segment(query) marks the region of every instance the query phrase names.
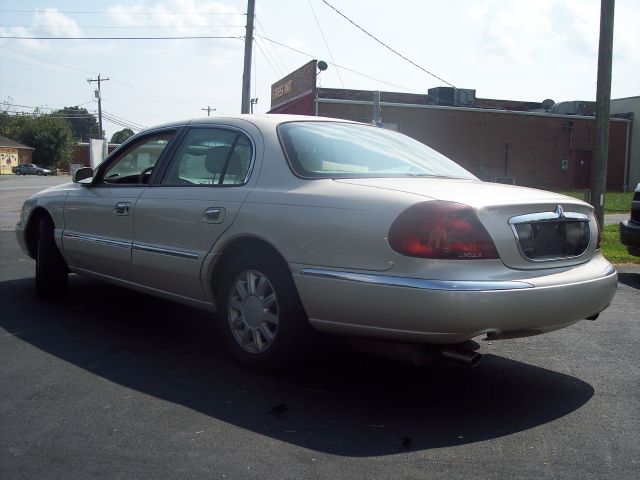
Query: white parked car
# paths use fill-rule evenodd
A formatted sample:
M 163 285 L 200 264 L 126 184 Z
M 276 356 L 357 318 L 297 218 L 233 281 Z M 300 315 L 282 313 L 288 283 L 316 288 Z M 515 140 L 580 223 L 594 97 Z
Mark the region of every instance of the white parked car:
M 563 328 L 585 318 L 593 319 L 612 302 L 617 283 L 616 271 L 599 252 L 599 230 L 591 206 L 574 198 L 532 189 L 482 182 L 448 158 L 404 135 L 367 125 L 325 118 L 277 115 L 206 119 L 164 125 L 140 133 L 115 150 L 96 170 L 80 169 L 72 182 L 43 191 L 26 200 L 15 232 L 24 251 L 36 261 L 36 293 L 47 300 L 64 294 L 68 271 L 217 312 L 230 348 L 246 364 L 268 367 L 286 365 L 305 352 L 315 330 L 360 338 L 384 340 L 380 348 L 389 348 L 390 342 L 431 345 L 456 353 L 455 345 L 483 334 L 493 339 L 527 336 Z

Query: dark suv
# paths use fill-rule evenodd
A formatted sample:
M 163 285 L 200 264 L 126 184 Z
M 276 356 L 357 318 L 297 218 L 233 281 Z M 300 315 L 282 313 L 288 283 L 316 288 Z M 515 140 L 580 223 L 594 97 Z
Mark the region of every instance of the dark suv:
M 34 164 L 22 164 L 12 168 L 12 172 L 18 175 L 38 175 L 42 176 L 43 175 L 48 176 L 46 175 L 51 175 L 51 170 L 40 167 Z
M 620 223 L 620 237 L 621 243 L 627 247 L 629 254 L 636 256 L 640 256 L 640 185 L 639 183 L 635 190 L 631 206 L 631 212 L 630 219 Z

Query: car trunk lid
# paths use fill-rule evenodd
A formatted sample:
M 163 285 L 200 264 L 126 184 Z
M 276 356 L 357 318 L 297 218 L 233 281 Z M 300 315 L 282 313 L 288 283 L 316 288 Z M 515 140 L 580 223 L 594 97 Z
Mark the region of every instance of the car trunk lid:
M 340 179 L 335 182 L 374 188 L 378 188 L 415 194 L 429 199 L 449 201 L 465 204 L 474 208 L 478 217 L 492 238 L 502 261 L 509 267 L 521 269 L 540 269 L 574 265 L 588 261 L 593 256 L 598 233 L 592 207 L 582 201 L 560 194 L 533 189 L 478 181 L 434 178 L 375 178 L 371 179 Z

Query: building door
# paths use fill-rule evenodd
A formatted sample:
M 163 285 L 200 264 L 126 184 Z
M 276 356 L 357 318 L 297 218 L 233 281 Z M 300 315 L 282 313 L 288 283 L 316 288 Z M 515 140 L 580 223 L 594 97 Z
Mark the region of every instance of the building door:
M 575 152 L 575 163 L 574 184 L 574 188 L 579 189 L 585 189 L 590 188 L 591 172 L 591 163 L 592 151 L 581 151 L 579 150 Z

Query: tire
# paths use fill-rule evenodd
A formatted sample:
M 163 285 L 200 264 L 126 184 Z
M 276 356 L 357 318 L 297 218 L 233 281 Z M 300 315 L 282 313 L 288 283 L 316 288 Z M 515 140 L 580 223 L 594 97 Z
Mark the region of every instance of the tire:
M 39 235 L 37 244 L 36 263 L 35 288 L 36 296 L 41 299 L 47 301 L 53 301 L 58 300 L 65 294 L 66 290 L 68 275 L 68 268 L 54 241 L 54 225 L 52 221 L 49 217 L 42 217 L 39 222 Z
M 38 171 L 37 174 L 38 176 L 42 176 L 43 174 L 43 172 L 42 171 Z
M 241 363 L 254 369 L 265 371 L 283 370 L 298 364 L 310 353 L 313 335 L 313 330 L 309 323 L 289 270 L 269 252 L 257 253 L 232 259 L 223 272 L 217 293 L 218 315 L 225 340 L 230 351 Z
M 15 175 L 21 175 L 21 171 L 19 170 L 18 169 L 15 173 L 17 174 Z

